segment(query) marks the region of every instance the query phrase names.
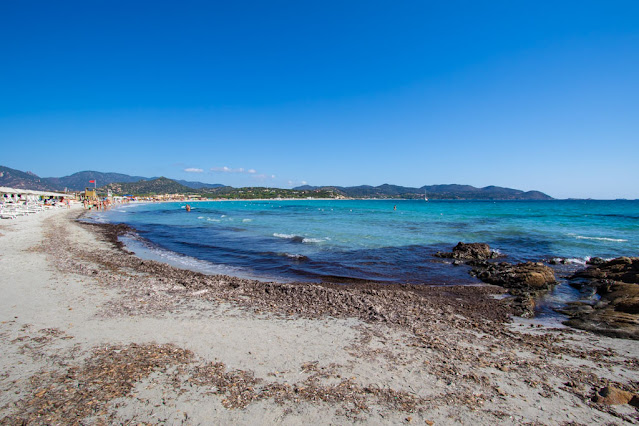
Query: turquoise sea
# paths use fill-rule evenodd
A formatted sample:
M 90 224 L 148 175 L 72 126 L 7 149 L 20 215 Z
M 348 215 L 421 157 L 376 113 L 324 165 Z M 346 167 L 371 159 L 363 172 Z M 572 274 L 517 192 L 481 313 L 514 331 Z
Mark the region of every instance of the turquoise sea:
M 639 201 L 452 201 L 396 200 L 284 200 L 280 201 L 221 201 L 192 203 L 192 212 L 186 212 L 184 203 L 131 204 L 118 206 L 109 211 L 94 213 L 93 220 L 128 224 L 138 231 L 139 237 L 126 239 L 129 247 L 139 255 L 210 273 L 222 273 L 261 279 L 288 281 L 292 280 L 349 282 L 357 279 L 393 282 L 445 285 L 479 283 L 468 274 L 467 267 L 454 267 L 444 260 L 432 256 L 437 251 L 449 251 L 459 242 L 485 242 L 505 256 L 508 262 L 543 261 L 559 258 L 567 260 L 556 267 L 558 275 L 563 276 L 580 267 L 591 257 L 639 256 Z M 576 298 L 573 290 L 562 289 L 566 295 L 556 294 L 557 298 Z

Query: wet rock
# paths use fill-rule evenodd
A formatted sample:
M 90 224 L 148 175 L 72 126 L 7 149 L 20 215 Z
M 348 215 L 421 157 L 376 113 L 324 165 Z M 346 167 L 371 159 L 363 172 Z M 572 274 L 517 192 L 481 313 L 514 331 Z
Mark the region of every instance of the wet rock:
M 606 262 L 605 260 L 599 257 L 592 257 L 594 258 L 590 258 L 586 263 L 589 265 L 600 265 Z
M 571 317 L 565 324 L 601 334 L 617 337 L 639 339 L 639 258 L 621 257 L 605 262 L 595 262 L 585 269 L 576 273 L 570 278 L 574 287 L 590 287 L 600 296 L 600 300 L 591 310 L 575 309 L 568 309 L 566 313 Z
M 592 264 L 587 268 L 574 274 L 571 279 L 582 278 L 594 280 L 607 279 L 615 281 L 619 281 L 629 283 L 639 283 L 639 257 L 632 258 L 628 257 L 619 257 L 603 263 L 596 263 Z
M 439 252 L 435 254 L 435 256 L 445 258 L 451 258 L 464 261 L 493 259 L 498 257 L 499 254 L 491 250 L 488 244 L 482 243 L 466 243 L 460 242 L 453 248 L 451 253 L 445 252 Z
M 503 303 L 509 306 L 516 315 L 524 317 L 533 317 L 536 304 L 535 299 L 556 284 L 554 272 L 551 268 L 541 263 L 523 263 L 514 265 L 506 262 L 494 263 L 486 261 L 473 261 L 469 263 L 474 267 L 470 273 L 485 282 L 506 288 L 513 298 L 504 299 Z
M 593 398 L 593 401 L 601 404 L 614 405 L 629 404 L 634 398 L 638 398 L 630 392 L 622 390 L 612 386 L 606 386 L 598 391 Z
M 609 302 L 614 307 L 615 311 L 628 313 L 629 314 L 639 314 L 639 285 L 635 284 L 619 283 L 614 283 L 609 287 L 609 292 L 602 297 L 602 299 Z
M 498 253 L 491 250 L 488 244 L 480 243 L 466 243 L 460 242 L 453 249 L 451 253 L 438 252 L 435 256 L 455 259 L 452 265 L 457 266 L 464 264 L 472 266 L 470 274 L 484 282 L 506 288 L 513 297 L 504 299 L 502 303 L 508 306 L 515 315 L 526 317 L 534 317 L 535 297 L 540 295 L 557 283 L 553 269 L 541 263 L 534 263 L 530 262 L 517 264 L 489 261 L 502 256 Z
M 591 312 L 573 312 L 563 311 L 572 317 L 563 323 L 566 325 L 595 333 L 618 338 L 625 338 L 639 340 L 639 322 L 636 315 L 616 311 L 609 305 L 597 305 Z
M 471 273 L 481 280 L 488 283 L 511 289 L 520 290 L 512 294 L 520 294 L 547 290 L 556 283 L 554 272 L 551 268 L 541 263 L 536 263 L 530 262 L 513 265 L 505 262 L 495 263 L 482 262 L 478 263 L 476 262 Z
M 579 314 L 591 313 L 594 310 L 593 305 L 583 302 L 570 302 L 565 307 L 561 309 L 557 309 L 558 312 L 566 315 L 573 316 Z

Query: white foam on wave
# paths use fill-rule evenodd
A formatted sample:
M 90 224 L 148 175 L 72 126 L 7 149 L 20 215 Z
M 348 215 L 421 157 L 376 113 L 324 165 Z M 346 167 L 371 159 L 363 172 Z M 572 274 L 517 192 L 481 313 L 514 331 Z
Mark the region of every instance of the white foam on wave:
M 242 222 L 247 223 L 252 222 L 252 219 L 243 219 Z
M 288 239 L 292 239 L 296 237 L 296 235 L 292 234 L 274 233 L 273 236 L 279 238 Z
M 302 237 L 294 234 L 274 233 L 273 236 L 278 238 L 287 239 L 291 239 L 299 242 L 306 243 L 319 243 L 330 240 L 330 238 L 329 237 L 323 238 L 318 238 Z
M 587 257 L 579 258 L 553 258 L 552 260 L 557 263 L 564 264 L 571 264 L 583 266 L 586 266 L 591 259 L 593 257 L 589 256 L 585 256 Z M 602 260 L 606 262 L 611 260 L 614 258 L 603 258 Z
M 623 239 L 619 239 L 604 237 L 592 237 L 576 235 L 575 237 L 576 239 L 593 240 L 599 241 L 616 242 L 626 242 L 629 240 Z
M 220 222 L 222 221 L 218 219 L 208 218 L 207 217 L 207 221 L 214 222 Z
M 588 257 L 580 258 L 555 258 L 551 259 L 556 263 L 567 264 L 573 264 L 585 266 L 590 259 L 589 255 Z
M 296 259 L 306 259 L 306 256 L 299 254 L 295 254 L 285 253 L 285 256 L 289 258 Z
M 303 238 L 302 242 L 305 243 L 318 243 L 326 241 L 326 239 L 310 238 Z

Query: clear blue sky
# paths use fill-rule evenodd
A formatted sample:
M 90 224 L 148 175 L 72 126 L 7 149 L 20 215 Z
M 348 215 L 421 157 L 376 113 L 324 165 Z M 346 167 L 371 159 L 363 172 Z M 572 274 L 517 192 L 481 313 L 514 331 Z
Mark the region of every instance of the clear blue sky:
M 639 198 L 639 3 L 635 1 L 370 1 L 179 1 L 51 1 L 4 0 L 0 4 L 0 164 L 46 176 L 62 176 L 83 170 L 111 171 L 144 176 L 163 176 L 238 186 L 352 185 L 389 183 L 410 186 L 445 183 L 504 186 L 526 190 L 537 189 L 556 197 Z

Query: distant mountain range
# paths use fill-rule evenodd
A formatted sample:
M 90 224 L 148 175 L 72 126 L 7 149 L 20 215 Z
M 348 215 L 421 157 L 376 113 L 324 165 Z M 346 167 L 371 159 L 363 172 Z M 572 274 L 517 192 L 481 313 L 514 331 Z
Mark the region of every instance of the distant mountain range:
M 423 186 L 419 188 L 385 184 L 375 187 L 366 185 L 350 187 L 329 186 L 319 187 L 306 185 L 292 188 L 296 190 L 327 190 L 331 189 L 346 197 L 353 198 L 389 198 L 420 199 L 426 197 L 430 199 L 468 199 L 517 200 L 550 200 L 554 198 L 538 191 L 525 191 L 494 186 L 489 186 L 482 188 L 478 188 L 468 185 L 459 185 L 455 184 Z
M 180 180 L 172 180 L 164 177 L 148 178 L 117 173 L 106 173 L 94 171 L 84 171 L 60 178 L 41 178 L 34 174 L 0 166 L 0 186 L 48 191 L 81 191 L 92 185 L 88 181 L 96 180 L 98 188 L 109 189 L 114 193 L 125 194 L 200 193 L 215 197 L 243 198 L 250 194 L 258 198 L 275 192 L 258 188 L 238 189 L 222 185 Z M 426 196 L 430 199 L 467 199 L 490 200 L 552 200 L 550 196 L 538 191 L 525 191 L 494 186 L 478 188 L 472 186 L 451 184 L 423 186 L 418 188 L 385 184 L 378 186 L 363 185 L 351 187 L 329 186 L 313 186 L 305 185 L 281 192 L 281 196 L 307 197 L 388 198 L 420 199 Z
M 98 187 L 104 186 L 113 183 L 131 183 L 143 181 L 152 181 L 159 178 L 153 177 L 149 178 L 140 176 L 133 176 L 117 173 L 106 173 L 94 171 L 81 171 L 65 177 L 57 177 L 41 178 L 30 172 L 24 172 L 3 166 L 0 166 L 0 186 L 48 191 L 82 191 L 87 187 L 93 186 L 88 181 L 95 180 Z M 174 181 L 190 189 L 215 188 L 225 186 L 220 184 L 211 184 L 200 182 L 196 182 L 181 180 Z
M 25 172 L 2 166 L 0 166 L 0 186 L 22 189 L 27 189 L 43 191 L 47 191 L 58 190 L 52 184 L 45 179 L 43 179 L 30 172 Z
M 115 173 L 105 173 L 93 171 L 81 171 L 65 177 L 57 178 L 53 177 L 44 179 L 52 184 L 56 188 L 59 190 L 63 190 L 66 188 L 71 191 L 80 191 L 85 189 L 85 187 L 93 186 L 93 184 L 89 183 L 91 180 L 95 180 L 98 186 L 102 186 L 117 182 L 128 183 L 149 180 L 149 178 L 138 176 L 130 176 L 125 174 Z

